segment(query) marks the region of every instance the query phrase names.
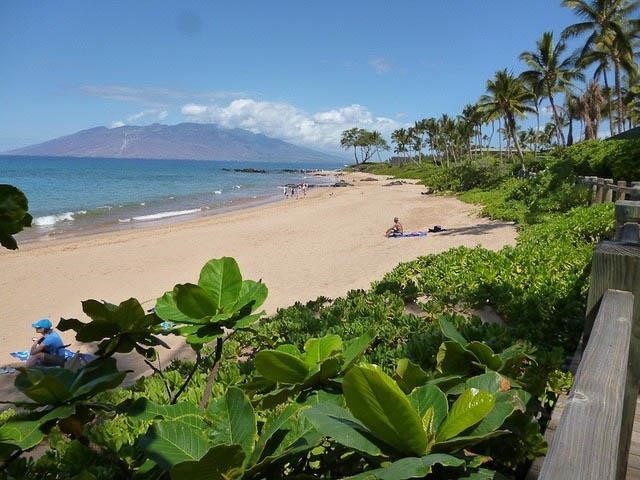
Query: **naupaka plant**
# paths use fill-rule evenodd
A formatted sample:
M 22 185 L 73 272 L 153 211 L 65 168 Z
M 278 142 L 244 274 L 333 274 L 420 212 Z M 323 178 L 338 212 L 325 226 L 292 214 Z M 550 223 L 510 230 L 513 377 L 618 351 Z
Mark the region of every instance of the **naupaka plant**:
M 363 364 L 353 367 L 344 377 L 342 386 L 346 409 L 334 404 L 324 403 L 306 410 L 303 414 L 324 435 L 377 461 L 371 464 L 386 465 L 363 473 L 361 478 L 391 478 L 400 479 L 421 477 L 430 473 L 435 464 L 458 468 L 465 465 L 478 468 L 477 458 L 469 463 L 461 452 L 480 442 L 509 432 L 501 428 L 505 420 L 516 411 L 524 410 L 527 399 L 525 393 L 520 391 L 501 391 L 500 375 L 494 372 L 469 379 L 463 391 L 450 406 L 447 395 L 434 385 L 426 385 L 416 388 L 407 396 L 397 384 L 376 365 Z
M 254 398 L 261 403 L 264 408 L 268 408 L 297 395 L 305 396 L 318 389 L 336 393 L 341 393 L 340 379 L 361 357 L 374 340 L 375 334 L 371 331 L 345 343 L 340 336 L 332 334 L 317 338 L 311 338 L 305 343 L 303 353 L 292 344 L 283 344 L 274 349 L 262 350 L 255 355 L 255 367 L 258 373 L 244 388 L 248 391 L 260 391 Z

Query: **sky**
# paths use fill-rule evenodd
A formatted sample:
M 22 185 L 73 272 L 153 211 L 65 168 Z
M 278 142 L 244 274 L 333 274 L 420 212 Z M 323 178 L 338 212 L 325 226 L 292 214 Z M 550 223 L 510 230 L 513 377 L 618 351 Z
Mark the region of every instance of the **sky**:
M 81 1 L 1 0 L 0 11 L 0 151 L 22 147 L 97 126 L 116 127 L 124 125 L 175 124 L 186 122 L 216 123 L 224 127 L 246 129 L 298 145 L 335 153 L 343 130 L 354 127 L 380 131 L 389 141 L 391 132 L 423 118 L 459 115 L 465 105 L 476 102 L 497 70 L 506 69 L 516 74 L 526 69 L 518 57 L 523 51 L 532 50 L 544 31 L 553 31 L 557 37 L 565 26 L 579 21 L 571 10 L 560 6 L 560 0 L 279 0 Z

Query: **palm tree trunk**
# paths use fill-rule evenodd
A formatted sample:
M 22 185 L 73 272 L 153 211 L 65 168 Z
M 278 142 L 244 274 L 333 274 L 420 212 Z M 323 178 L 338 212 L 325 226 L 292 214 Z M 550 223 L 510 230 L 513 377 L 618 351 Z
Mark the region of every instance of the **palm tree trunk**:
M 614 136 L 614 132 L 612 114 L 611 90 L 609 86 L 606 70 L 603 70 L 603 77 L 604 83 L 607 93 L 607 103 L 609 114 L 609 120 L 610 136 Z
M 614 61 L 615 83 L 615 87 L 616 91 L 618 112 L 617 119 L 617 132 L 622 133 L 624 125 L 623 116 L 623 108 L 621 90 L 621 82 L 620 67 L 618 58 L 615 55 L 613 59 Z
M 550 87 L 551 86 L 547 85 L 548 96 L 552 109 L 554 115 L 554 119 L 556 130 L 557 139 L 560 146 L 565 146 L 566 144 L 563 132 L 561 127 L 560 120 Z

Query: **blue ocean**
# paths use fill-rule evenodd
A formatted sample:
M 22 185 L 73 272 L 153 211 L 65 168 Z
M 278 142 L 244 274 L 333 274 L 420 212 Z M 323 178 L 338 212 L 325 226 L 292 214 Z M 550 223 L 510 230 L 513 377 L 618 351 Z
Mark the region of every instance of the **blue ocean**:
M 313 165 L 284 163 L 199 161 L 9 156 L 0 156 L 0 183 L 12 184 L 25 192 L 29 202 L 29 211 L 34 218 L 33 226 L 17 235 L 18 242 L 103 231 L 122 230 L 198 217 L 272 201 L 285 200 L 284 189 L 287 185 L 306 183 L 312 188 L 333 183 L 334 177 L 313 175 L 318 170 L 336 169 L 338 165 Z

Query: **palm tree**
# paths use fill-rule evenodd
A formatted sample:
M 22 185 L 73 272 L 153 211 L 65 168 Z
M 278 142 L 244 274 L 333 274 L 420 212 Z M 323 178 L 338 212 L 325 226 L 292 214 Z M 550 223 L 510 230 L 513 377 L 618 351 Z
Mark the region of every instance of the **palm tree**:
M 531 94 L 526 88 L 522 79 L 515 77 L 505 69 L 496 72 L 494 79 L 487 81 L 486 86 L 487 93 L 481 97 L 480 102 L 485 113 L 489 115 L 498 114 L 504 117 L 506 134 L 513 142 L 521 162 L 521 165 L 524 170 L 524 156 L 517 137 L 516 119 L 520 117 L 525 117 L 527 112 L 534 112 L 534 110 L 528 103 L 531 99 Z
M 391 133 L 391 141 L 397 145 L 394 149 L 394 152 L 400 154 L 404 157 L 406 157 L 408 152 L 408 147 L 411 141 L 408 131 L 404 128 L 400 128 Z
M 354 153 L 355 163 L 358 164 L 357 149 L 357 142 L 359 135 L 359 129 L 356 127 L 349 129 L 342 132 L 340 143 L 342 148 L 345 149 L 354 148 Z
M 640 0 L 563 0 L 562 5 L 571 9 L 585 21 L 568 26 L 563 32 L 563 37 L 576 36 L 585 33 L 589 35 L 582 49 L 581 56 L 585 56 L 596 45 L 600 44 L 608 55 L 614 67 L 614 84 L 617 100 L 617 116 L 616 121 L 618 132 L 622 131 L 624 125 L 623 108 L 621 88 L 621 69 L 630 74 L 634 74 L 636 69 L 632 42 L 640 27 L 640 20 L 631 17 L 640 6 Z
M 475 143 L 480 146 L 480 152 L 482 149 L 482 142 L 481 144 L 482 130 L 481 128 L 483 116 L 478 104 L 467 104 L 463 109 L 462 114 L 458 116 L 459 120 L 468 128 L 468 145 L 467 145 L 469 156 L 472 157 L 471 140 L 475 136 Z
M 424 143 L 422 134 L 421 130 L 419 126 L 419 122 L 415 122 L 414 126 L 408 128 L 408 132 L 410 143 L 411 149 L 416 153 L 417 163 L 421 162 L 422 155 L 422 151 L 424 147 Z
M 521 77 L 528 80 L 537 87 L 535 91 L 544 91 L 551 105 L 557 129 L 556 134 L 560 145 L 566 144 L 563 132 L 560 126 L 558 110 L 554 100 L 554 93 L 561 91 L 565 91 L 574 79 L 581 79 L 585 76 L 574 68 L 576 61 L 573 55 L 562 59 L 562 55 L 566 49 L 566 44 L 562 39 L 554 45 L 552 32 L 544 32 L 542 38 L 536 42 L 536 51 L 524 51 L 519 58 L 531 68 L 522 73 Z
M 600 77 L 603 77 L 604 87 L 603 92 L 607 100 L 607 117 L 613 111 L 611 95 L 611 89 L 609 85 L 608 76 L 607 72 L 611 69 L 611 62 L 607 50 L 603 45 L 603 40 L 602 40 L 595 43 L 590 50 L 580 57 L 578 64 L 581 68 L 586 68 L 596 63 L 596 66 L 593 76 L 593 80 L 599 81 Z M 615 135 L 613 120 L 610 117 L 609 126 L 610 136 Z
M 582 104 L 579 97 L 572 93 L 568 92 L 565 96 L 564 101 L 564 109 L 567 115 L 568 127 L 567 140 L 566 145 L 569 146 L 573 145 L 574 141 L 573 136 L 573 120 L 578 119 L 582 120 L 583 117 L 581 111 Z
M 585 140 L 593 139 L 597 139 L 598 135 L 598 128 L 602 113 L 603 108 L 605 103 L 605 99 L 601 89 L 598 83 L 592 80 L 587 87 L 584 93 L 580 98 L 580 102 L 582 106 L 581 111 L 583 117 L 585 128 Z

